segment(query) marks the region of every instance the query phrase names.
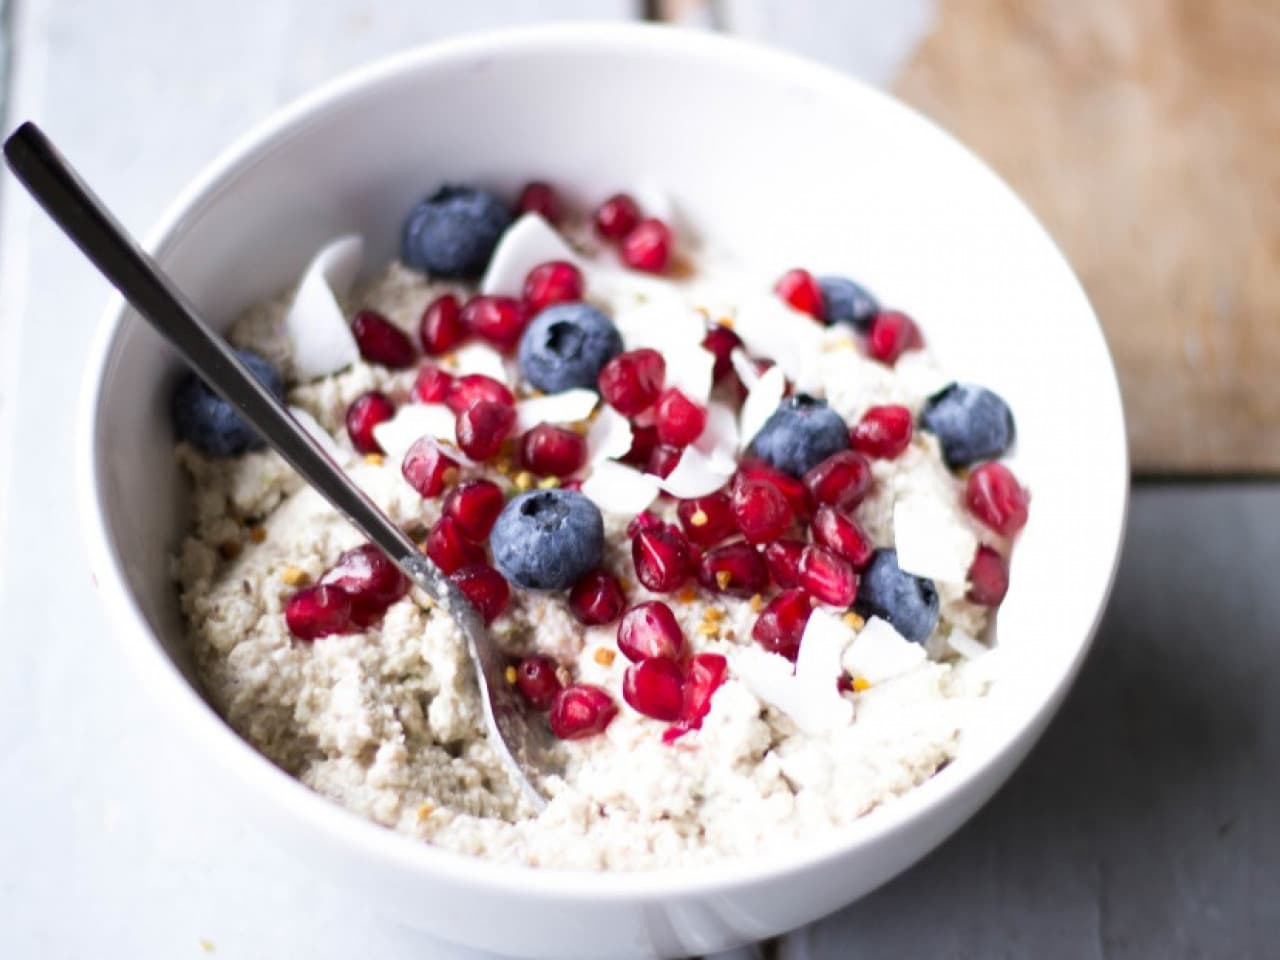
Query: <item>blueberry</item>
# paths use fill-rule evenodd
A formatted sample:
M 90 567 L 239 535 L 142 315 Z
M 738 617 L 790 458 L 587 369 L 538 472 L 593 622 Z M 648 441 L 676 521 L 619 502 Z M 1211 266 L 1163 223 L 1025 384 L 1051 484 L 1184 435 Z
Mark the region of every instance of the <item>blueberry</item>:
M 798 477 L 833 454 L 849 447 L 848 429 L 843 419 L 828 407 L 826 401 L 803 394 L 797 394 L 784 400 L 752 440 L 751 447 L 753 453 L 778 469 Z
M 443 277 L 469 278 L 478 276 L 483 272 L 501 235 L 511 221 L 511 213 L 496 195 L 472 187 L 446 185 L 411 210 L 404 223 L 402 237 L 402 260 L 406 265 Z
M 966 466 L 975 462 L 999 457 L 1012 445 L 1015 435 L 1014 421 L 1009 406 L 996 394 L 981 386 L 953 383 L 927 399 L 920 417 L 921 426 L 938 437 L 945 461 L 952 468 Z
M 860 332 L 867 333 L 876 314 L 880 309 L 878 302 L 865 288 L 851 280 L 838 276 L 819 277 L 819 284 L 822 291 L 824 304 L 824 322 L 828 325 L 839 323 L 850 325 Z
M 876 616 L 887 621 L 907 640 L 918 643 L 926 642 L 939 621 L 939 597 L 933 581 L 904 572 L 899 568 L 896 549 L 879 549 L 874 552 L 870 563 L 861 577 L 854 609 L 864 617 Z
M 489 537 L 496 567 L 512 584 L 532 590 L 552 590 L 567 589 L 600 564 L 604 540 L 602 515 L 594 503 L 581 493 L 559 489 L 524 492 L 510 500 L 499 515 Z
M 193 373 L 188 373 L 179 383 L 171 399 L 171 411 L 178 436 L 206 454 L 219 457 L 231 456 L 262 445 L 262 441 L 254 429 L 245 422 L 228 402 L 224 400 Z M 279 373 L 267 360 L 252 351 L 236 350 L 237 354 L 258 380 L 280 399 L 284 399 L 284 387 Z
M 622 338 L 611 320 L 595 308 L 585 303 L 576 302 L 552 305 L 539 312 L 524 333 L 519 346 L 518 356 L 521 373 L 533 386 L 547 393 L 554 393 L 573 388 L 595 388 L 600 370 L 610 359 L 623 351 Z

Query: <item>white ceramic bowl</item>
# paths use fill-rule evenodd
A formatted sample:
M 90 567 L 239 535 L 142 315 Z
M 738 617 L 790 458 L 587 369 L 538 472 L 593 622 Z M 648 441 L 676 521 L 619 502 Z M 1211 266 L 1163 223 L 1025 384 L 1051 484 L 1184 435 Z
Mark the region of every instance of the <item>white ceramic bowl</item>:
M 512 193 L 528 177 L 549 177 L 583 203 L 646 180 L 667 187 L 688 225 L 761 266 L 762 284 L 789 265 L 847 272 L 920 320 L 932 345 L 957 373 L 997 389 L 1013 406 L 1020 430 L 1015 467 L 1033 492 L 1032 516 L 1014 556 L 1011 591 L 998 619 L 1003 675 L 956 760 L 925 784 L 843 830 L 770 855 L 691 869 L 603 875 L 516 869 L 451 855 L 370 824 L 315 795 L 261 758 L 223 724 L 195 689 L 168 560 L 184 528 L 182 482 L 173 460 L 165 396 L 179 368 L 173 356 L 140 320 L 113 302 L 91 361 L 83 408 L 81 485 L 85 533 L 102 597 L 139 668 L 139 685 L 155 693 L 201 755 L 224 767 L 246 814 L 357 898 L 443 938 L 512 955 L 570 957 L 679 955 L 718 949 L 799 926 L 868 892 L 926 853 L 971 815 L 1007 777 L 1041 732 L 1079 668 L 1108 592 L 1124 523 L 1127 468 L 1119 395 L 1108 353 L 1089 304 L 1059 251 L 1019 200 L 971 154 L 905 107 L 827 68 L 705 34 L 646 27 L 589 26 L 526 30 L 461 39 L 394 57 L 335 82 L 281 112 L 228 150 L 184 192 L 150 236 L 149 247 L 212 321 L 225 325 L 243 308 L 289 285 L 324 240 L 354 230 L 369 239 L 371 264 L 394 255 L 400 220 L 410 204 L 444 180 L 479 182 Z

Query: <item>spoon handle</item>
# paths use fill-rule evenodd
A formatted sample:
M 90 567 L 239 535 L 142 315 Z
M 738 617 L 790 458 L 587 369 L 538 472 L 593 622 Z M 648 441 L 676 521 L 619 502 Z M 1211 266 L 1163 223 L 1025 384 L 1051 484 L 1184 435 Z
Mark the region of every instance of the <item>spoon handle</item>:
M 363 492 L 292 417 L 282 403 L 251 374 L 227 343 L 203 322 L 192 305 L 112 215 L 73 168 L 35 124 L 26 121 L 5 141 L 4 152 L 10 168 L 43 208 L 125 298 L 186 360 L 192 368 L 240 413 L 299 474 L 400 567 L 411 566 L 420 575 L 424 560 L 413 542 Z M 423 587 L 439 601 L 435 578 L 427 578 Z

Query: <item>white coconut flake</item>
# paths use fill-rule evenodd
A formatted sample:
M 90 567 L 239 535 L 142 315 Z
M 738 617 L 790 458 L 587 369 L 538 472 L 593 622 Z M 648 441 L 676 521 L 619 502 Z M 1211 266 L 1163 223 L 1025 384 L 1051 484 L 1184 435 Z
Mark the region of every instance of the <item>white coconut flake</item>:
M 390 419 L 374 426 L 373 431 L 374 438 L 387 456 L 395 460 L 400 460 L 415 441 L 424 436 L 429 436 L 452 443 L 456 441 L 456 416 L 449 408 L 441 404 L 410 403 L 401 406 Z
M 605 459 L 620 458 L 630 450 L 633 442 L 633 432 L 628 419 L 606 404 L 589 427 L 586 437 L 588 456 L 588 464 L 593 467 Z
M 516 405 L 516 419 L 515 430 L 521 433 L 541 423 L 564 424 L 586 420 L 591 414 L 600 398 L 594 391 L 583 388 L 575 388 L 562 392 L 519 401 Z
M 665 387 L 679 389 L 687 398 L 700 405 L 706 405 L 712 387 L 715 356 L 699 344 L 675 341 L 664 351 L 665 366 Z
M 592 499 L 603 512 L 628 515 L 638 514 L 649 506 L 660 492 L 656 478 L 608 459 L 597 464 L 582 485 L 582 493 Z
M 290 406 L 288 410 L 301 427 L 310 435 L 330 458 L 340 465 L 344 465 L 350 462 L 354 456 L 353 451 L 341 449 L 332 436 L 308 411 L 300 407 Z
M 742 347 L 736 347 L 730 351 L 730 361 L 740 381 L 748 391 L 759 381 L 761 375 L 757 370 L 754 363 Z
M 315 255 L 304 272 L 297 291 L 284 319 L 284 328 L 290 344 L 293 372 L 299 380 L 307 381 L 342 370 L 359 359 L 359 350 L 340 304 L 340 298 L 346 295 L 360 269 L 363 253 L 363 239 L 356 234 L 332 240 Z
M 671 384 L 672 355 L 677 352 L 701 349 L 706 327 L 703 315 L 667 291 L 662 296 L 646 299 L 624 309 L 616 309 L 613 319 L 627 350 L 650 348 L 662 353 L 667 364 L 667 384 Z
M 718 458 L 714 459 L 693 446 L 685 449 L 676 465 L 666 478 L 655 478 L 660 488 L 669 494 L 681 499 L 703 496 L 714 492 L 722 487 L 734 473 L 735 465 L 730 461 L 728 465 Z
M 855 677 L 862 678 L 874 685 L 894 678 L 908 672 L 926 661 L 927 655 L 923 645 L 909 642 L 889 622 L 877 617 L 871 617 L 843 654 L 843 668 Z
M 783 398 L 786 388 L 786 375 L 780 367 L 775 366 L 767 370 L 749 390 L 742 407 L 739 423 L 739 445 L 743 450 L 747 447 L 769 418 L 777 409 Z
M 483 294 L 521 297 L 526 276 L 533 267 L 549 261 L 560 260 L 572 263 L 585 273 L 585 263 L 548 222 L 536 213 L 526 213 L 508 227 L 495 248 L 479 288 Z
M 727 466 L 731 474 L 736 467 L 736 457 L 738 446 L 738 427 L 737 418 L 733 410 L 723 403 L 713 402 L 707 406 L 707 421 L 703 432 L 695 442 L 694 447 L 705 454 L 712 463 Z
M 957 628 L 953 628 L 947 638 L 947 643 L 950 648 L 965 659 L 974 660 L 984 656 L 991 652 L 989 648 L 976 639 Z
M 835 676 L 831 678 L 829 695 L 818 697 L 809 686 L 794 675 L 792 664 L 784 658 L 753 645 L 737 649 L 734 659 L 735 673 L 754 695 L 790 717 L 797 727 L 808 733 L 819 734 L 848 725 L 852 719 L 852 704 L 837 692 Z
M 964 585 L 979 543 L 972 530 L 957 518 L 956 511 L 937 497 L 922 493 L 907 495 L 895 503 L 893 513 L 894 543 L 897 550 L 899 567 L 906 572 L 947 584 Z
M 501 354 L 491 346 L 481 343 L 474 342 L 463 346 L 454 352 L 455 367 L 450 372 L 456 376 L 479 374 L 492 378 L 500 383 L 508 384 L 506 365 Z
M 735 316 L 734 329 L 750 353 L 756 356 L 772 358 L 801 391 L 812 391 L 821 387 L 819 365 L 825 328 L 809 315 L 795 309 L 770 292 L 746 299 L 740 306 Z

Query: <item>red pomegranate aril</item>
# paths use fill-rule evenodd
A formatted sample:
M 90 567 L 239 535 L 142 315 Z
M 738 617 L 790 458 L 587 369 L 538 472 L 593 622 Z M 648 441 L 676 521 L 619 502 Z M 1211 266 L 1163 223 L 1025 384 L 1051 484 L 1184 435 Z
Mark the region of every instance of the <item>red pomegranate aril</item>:
M 427 362 L 420 367 L 411 392 L 415 400 L 422 403 L 445 403 L 453 386 L 454 377 L 433 363 Z
M 521 693 L 533 708 L 539 710 L 547 710 L 562 687 L 557 671 L 557 663 L 549 657 L 542 655 L 531 655 L 522 659 L 516 667 L 516 684 Z
M 764 649 L 794 661 L 798 655 L 801 639 L 812 609 L 808 596 L 801 589 L 787 589 L 769 601 L 759 615 L 752 629 L 752 636 Z
M 740 337 L 726 325 L 717 323 L 711 326 L 702 342 L 702 346 L 714 355 L 713 380 L 718 383 L 733 372 L 731 355 L 733 350 L 743 346 Z
M 490 480 L 474 479 L 459 484 L 451 489 L 445 497 L 442 506 L 442 514 L 453 519 L 460 533 L 469 540 L 476 543 L 484 543 L 505 503 L 501 488 Z
M 1029 494 L 1019 483 L 1013 473 L 1001 463 L 992 462 L 979 465 L 970 473 L 966 486 L 965 498 L 969 511 L 984 524 L 1004 537 L 1014 537 L 1025 525 L 1028 518 Z
M 617 714 L 618 709 L 608 692 L 597 686 L 579 683 L 565 687 L 556 693 L 551 703 L 548 719 L 551 730 L 558 738 L 566 740 L 580 739 L 602 733 Z
M 672 232 L 668 226 L 658 219 L 650 218 L 640 221 L 623 239 L 620 248 L 620 257 L 627 266 L 640 271 L 657 274 L 665 272 L 670 261 L 674 242 Z
M 784 538 L 771 541 L 764 547 L 764 556 L 772 579 L 780 588 L 787 589 L 796 587 L 799 582 L 799 562 L 806 545 L 802 541 Z
M 617 644 L 619 651 L 631 661 L 638 662 L 651 657 L 666 657 L 677 661 L 682 656 L 685 646 L 685 638 L 673 612 L 667 604 L 661 601 L 646 601 L 630 608 L 623 614 L 617 629 Z
M 533 181 L 525 185 L 517 201 L 517 209 L 519 213 L 537 213 L 550 224 L 557 225 L 560 219 L 560 210 L 559 199 L 553 187 L 546 182 Z
M 596 210 L 593 217 L 595 229 L 600 236 L 610 241 L 619 241 L 629 234 L 640 220 L 641 212 L 636 202 L 629 195 L 621 193 L 607 198 Z
M 484 563 L 486 559 L 486 553 L 481 545 L 470 541 L 464 537 L 455 520 L 448 516 L 442 516 L 429 530 L 425 543 L 425 551 L 428 557 L 447 575 L 467 566 Z
M 795 515 L 803 519 L 809 512 L 809 498 L 805 487 L 801 480 L 781 471 L 764 461 L 752 458 L 741 461 L 733 479 L 731 490 L 748 480 L 757 480 L 766 482 L 783 494 Z
M 663 733 L 663 742 L 669 744 L 691 730 L 699 729 L 710 709 L 712 696 L 723 683 L 727 676 L 727 662 L 724 656 L 714 653 L 701 653 L 692 657 L 685 674 L 683 686 L 683 702 L 679 721 Z
M 469 374 L 457 378 L 453 381 L 444 402 L 455 414 L 460 413 L 476 402 L 485 400 L 511 407 L 515 405 L 514 395 L 505 385 L 483 374 Z
M 663 444 L 659 444 L 653 448 L 645 465 L 645 472 L 664 479 L 675 469 L 683 453 L 683 449 Z
M 416 359 L 416 352 L 408 336 L 381 314 L 371 310 L 360 310 L 351 323 L 351 330 L 361 355 L 367 361 L 385 366 L 391 369 L 402 369 L 412 366 Z
M 582 299 L 584 287 L 583 275 L 576 266 L 566 261 L 551 261 L 534 267 L 526 277 L 523 288 L 523 301 L 527 316 L 532 316 L 543 309 L 557 303 L 578 301 Z
M 656 656 L 628 666 L 624 674 L 622 689 L 623 699 L 635 710 L 645 716 L 662 721 L 675 721 L 681 716 L 683 705 L 683 676 L 679 665 L 673 660 Z
M 523 467 L 537 476 L 548 476 L 563 477 L 571 474 L 582 468 L 587 458 L 586 438 L 574 431 L 542 422 L 523 434 L 520 445 L 520 459 Z
M 738 542 L 711 549 L 703 556 L 698 568 L 697 576 L 699 583 L 710 591 L 742 597 L 749 597 L 765 590 L 769 581 L 768 567 L 761 553 L 750 544 Z
M 870 464 L 863 455 L 851 450 L 842 450 L 825 459 L 804 474 L 803 483 L 814 505 L 830 505 L 842 510 L 850 510 L 862 501 L 871 487 L 873 481 Z
M 402 474 L 408 483 L 423 497 L 433 497 L 439 495 L 452 476 L 455 476 L 458 468 L 457 462 L 445 454 L 435 440 L 430 437 L 423 437 L 414 443 L 406 453 L 401 466 Z
M 350 597 L 337 587 L 323 584 L 316 584 L 297 591 L 288 598 L 285 605 L 285 620 L 290 633 L 299 640 L 313 641 L 322 637 L 346 631 L 351 625 L 352 602 Z
M 481 399 L 457 415 L 455 426 L 458 445 L 469 458 L 475 461 L 485 461 L 496 455 L 515 423 L 516 416 L 514 407 Z
M 969 589 L 966 596 L 969 601 L 983 606 L 996 607 L 1002 603 L 1009 585 L 1009 569 L 1007 560 L 998 552 L 989 546 L 981 545 L 978 550 L 968 572 Z
M 348 408 L 345 419 L 346 428 L 353 445 L 358 452 L 363 454 L 382 453 L 383 451 L 373 434 L 373 427 L 390 419 L 395 413 L 395 405 L 386 395 L 376 391 L 370 391 L 357 398 Z
M 640 426 L 632 424 L 632 444 L 627 453 L 620 458 L 622 462 L 642 468 L 646 467 L 650 456 L 658 444 L 658 440 L 656 428 L 649 426 Z
M 375 609 L 380 613 L 407 593 L 409 588 L 408 579 L 384 553 L 372 544 L 365 544 L 342 553 L 335 564 L 320 577 L 318 583 L 341 590 L 351 598 L 354 608 Z
M 633 538 L 641 531 L 661 528 L 665 526 L 665 522 L 650 510 L 644 510 L 635 516 L 628 524 L 626 528 L 626 533 L 629 538 Z
M 752 543 L 763 543 L 778 538 L 789 529 L 795 518 L 795 514 L 783 493 L 774 485 L 763 479 L 750 479 L 733 485 L 731 496 L 731 505 L 736 524 L 746 539 Z
M 656 416 L 655 423 L 659 440 L 665 444 L 681 447 L 691 444 L 700 436 L 706 426 L 707 412 L 705 408 L 691 400 L 677 388 L 667 388 L 657 398 L 655 412 Z
M 703 546 L 714 546 L 735 533 L 736 525 L 729 495 L 721 491 L 703 496 L 681 500 L 677 508 L 677 515 L 686 535 L 693 543 Z
M 490 623 L 504 612 L 509 600 L 510 592 L 507 582 L 497 570 L 485 564 L 476 564 L 459 569 L 449 577 L 482 616 L 486 624 Z
M 461 318 L 461 309 L 457 298 L 452 294 L 444 294 L 433 300 L 425 309 L 420 321 L 419 330 L 419 339 L 424 352 L 430 355 L 438 355 L 449 352 L 466 340 L 469 334 Z
M 569 608 L 579 622 L 589 626 L 611 623 L 620 616 L 625 606 L 625 595 L 617 578 L 602 569 L 589 572 L 574 585 L 569 594 Z
M 813 597 L 824 603 L 839 607 L 849 607 L 857 596 L 858 577 L 851 563 L 827 548 L 816 544 L 810 544 L 803 550 L 798 568 L 800 587 Z
M 796 268 L 786 272 L 776 283 L 774 289 L 776 294 L 794 308 L 819 320 L 824 317 L 824 301 L 821 287 L 811 273 L 804 269 Z
M 910 349 L 920 349 L 923 345 L 923 338 L 915 322 L 907 315 L 898 311 L 881 311 L 873 319 L 868 335 L 867 348 L 870 356 L 892 366 L 904 352 Z
M 523 303 L 512 297 L 485 295 L 473 296 L 461 309 L 461 322 L 470 333 L 484 340 L 503 351 L 509 350 L 517 344 L 523 332 L 527 318 Z
M 894 459 L 903 453 L 910 444 L 913 434 L 913 416 L 907 407 L 899 405 L 870 406 L 859 422 L 850 429 L 850 444 L 854 450 L 869 457 L 881 459 Z
M 870 561 L 874 550 L 871 540 L 854 521 L 831 506 L 825 505 L 816 511 L 810 525 L 814 540 L 848 561 L 857 572 L 863 570 Z
M 641 531 L 632 539 L 632 557 L 637 577 L 646 588 L 657 593 L 669 592 L 680 586 L 688 577 L 689 547 L 687 539 L 676 529 L 668 525 L 662 527 Z
M 665 361 L 658 351 L 646 348 L 621 353 L 607 362 L 598 375 L 598 386 L 603 399 L 626 417 L 633 417 L 653 405 L 662 390 L 665 374 Z

